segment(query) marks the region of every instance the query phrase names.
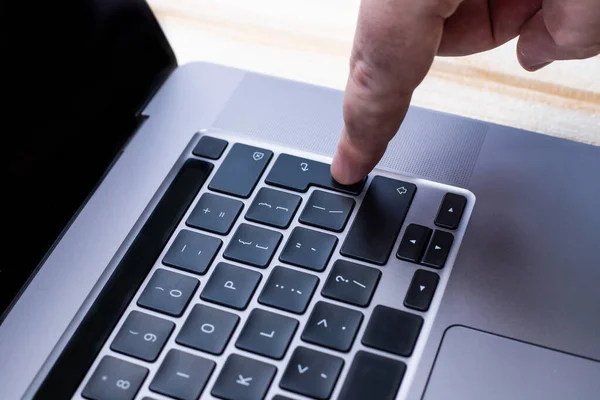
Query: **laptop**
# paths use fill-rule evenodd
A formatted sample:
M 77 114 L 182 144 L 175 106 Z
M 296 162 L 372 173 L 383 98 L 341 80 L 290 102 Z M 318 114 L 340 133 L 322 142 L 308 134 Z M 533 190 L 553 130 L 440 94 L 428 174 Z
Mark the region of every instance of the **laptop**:
M 342 92 L 205 63 L 178 65 L 158 25 L 144 1 L 96 3 L 102 12 L 80 14 L 40 36 L 39 60 L 47 60 L 47 68 L 24 62 L 15 73 L 37 67 L 39 72 L 13 86 L 16 104 L 27 97 L 16 86 L 34 83 L 53 90 L 38 90 L 44 104 L 36 114 L 8 113 L 7 118 L 28 114 L 13 161 L 19 161 L 9 213 L 7 260 L 0 273 L 5 298 L 0 328 L 0 397 L 4 399 L 181 400 L 439 399 L 598 399 L 600 383 L 600 148 L 413 106 L 377 168 L 359 183 L 347 187 L 335 182 L 328 171 L 342 125 Z M 63 11 L 59 4 L 44 11 Z

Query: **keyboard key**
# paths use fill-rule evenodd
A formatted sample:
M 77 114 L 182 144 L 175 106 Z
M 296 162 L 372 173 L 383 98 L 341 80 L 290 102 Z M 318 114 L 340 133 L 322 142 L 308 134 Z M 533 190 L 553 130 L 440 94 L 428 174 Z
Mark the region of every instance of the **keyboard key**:
M 323 163 L 286 154 L 280 154 L 277 159 L 265 181 L 269 184 L 291 190 L 302 192 L 306 192 L 310 186 L 316 186 L 347 194 L 356 195 L 360 194 L 364 185 L 365 180 L 353 185 L 342 185 L 335 181 L 331 175 L 330 170 L 330 165 Z
M 198 280 L 184 275 L 162 269 L 157 269 L 139 298 L 137 304 L 142 307 L 174 316 L 181 316 L 186 306 L 199 284 Z
M 363 318 L 363 314 L 357 311 L 323 302 L 317 302 L 304 329 L 302 336 L 302 340 L 336 350 L 347 352 L 351 348 Z
M 423 319 L 419 316 L 384 306 L 378 305 L 374 309 L 361 342 L 366 346 L 407 357 L 411 355 L 412 353 L 423 323 Z
M 266 268 L 269 264 L 282 238 L 281 233 L 247 224 L 241 224 L 238 228 L 231 241 L 227 247 L 223 255 L 225 258 L 261 268 Z
M 341 255 L 380 265 L 384 265 L 387 261 L 415 194 L 417 187 L 413 184 L 380 176 L 376 176 L 372 181 L 341 249 Z
M 416 271 L 410 284 L 409 289 L 405 298 L 404 303 L 406 307 L 421 311 L 427 311 L 429 308 L 439 281 L 439 276 L 433 272 L 420 269 Z
M 172 349 L 167 354 L 150 385 L 150 390 L 168 396 L 181 400 L 195 400 L 199 398 L 215 367 L 215 362 L 210 360 L 192 355 L 178 350 Z
M 167 320 L 136 311 L 132 311 L 128 316 L 111 345 L 112 350 L 118 352 L 150 362 L 155 361 L 174 328 L 175 324 Z
M 377 269 L 364 266 L 344 260 L 337 260 L 334 264 L 331 272 L 321 292 L 324 297 L 326 297 L 362 307 L 368 306 L 374 293 L 382 273 Z
M 200 304 L 196 304 L 187 318 L 176 339 L 176 343 L 209 353 L 217 355 L 222 354 L 233 333 L 239 322 L 239 317 L 234 314 Z
M 444 228 L 455 230 L 459 225 L 467 200 L 464 196 L 451 193 L 447 193 L 444 197 L 436 218 L 435 221 L 435 225 Z
M 296 227 L 290 236 L 279 258 L 280 261 L 297 266 L 317 271 L 322 271 L 324 270 L 337 243 L 337 237 L 331 235 L 301 227 Z
M 220 196 L 210 193 L 204 193 L 192 211 L 186 223 L 189 226 L 218 234 L 224 235 L 228 234 L 240 213 L 243 207 L 243 203 L 241 201 Z
M 262 400 L 266 394 L 277 370 L 274 366 L 235 354 L 231 354 L 227 359 L 211 393 L 215 397 L 228 400 Z
M 208 136 L 202 136 L 198 142 L 192 152 L 195 156 L 203 157 L 215 160 L 220 158 L 223 152 L 227 148 L 228 142 L 224 140 Z
M 222 241 L 219 239 L 184 229 L 180 231 L 168 251 L 163 260 L 163 264 L 201 275 L 205 274 L 213 261 L 217 253 L 222 245 Z
M 400 387 L 402 381 L 406 370 L 406 365 L 402 362 L 383 357 L 363 351 L 358 351 L 355 356 L 341 391 L 339 398 L 346 400 L 362 400 L 366 399 L 389 400 L 394 400 Z
M 292 400 L 292 399 L 280 395 L 276 395 L 272 400 Z
M 241 310 L 246 308 L 262 277 L 261 273 L 222 262 L 217 265 L 214 271 L 201 294 L 201 298 L 206 301 Z
M 295 313 L 300 314 L 304 313 L 319 281 L 316 276 L 311 275 L 283 267 L 277 266 L 272 271 L 258 299 L 259 303 Z
M 243 144 L 238 143 L 234 144 L 219 168 L 209 185 L 209 189 L 220 192 L 243 198 L 248 198 L 251 194 L 269 162 L 273 154 L 272 151 Z
M 293 354 L 280 382 L 280 387 L 299 394 L 318 399 L 329 399 L 333 390 L 344 363 L 343 359 L 322 353 L 303 347 L 297 347 Z
M 135 397 L 148 373 L 146 368 L 109 356 L 105 356 L 101 361 L 83 390 L 82 395 L 84 398 L 92 400 L 131 400 Z
M 415 224 L 411 224 L 407 227 L 397 252 L 397 258 L 414 263 L 419 263 L 429 240 L 431 233 L 431 229 L 427 228 L 427 227 Z
M 259 309 L 253 309 L 236 343 L 236 347 L 257 354 L 276 359 L 282 359 L 290 343 L 299 324 L 296 320 L 285 316 Z
M 337 232 L 342 232 L 355 205 L 355 201 L 351 198 L 337 195 L 321 191 L 314 191 L 311 195 L 299 219 L 300 222 L 306 224 Z
M 454 238 L 452 234 L 444 231 L 436 230 L 434 233 L 424 257 L 423 256 L 422 264 L 438 269 L 443 268 L 452 245 Z
M 268 188 L 261 188 L 252 203 L 245 217 L 248 220 L 268 225 L 279 228 L 287 228 L 290 224 L 301 202 L 301 197 L 296 195 Z

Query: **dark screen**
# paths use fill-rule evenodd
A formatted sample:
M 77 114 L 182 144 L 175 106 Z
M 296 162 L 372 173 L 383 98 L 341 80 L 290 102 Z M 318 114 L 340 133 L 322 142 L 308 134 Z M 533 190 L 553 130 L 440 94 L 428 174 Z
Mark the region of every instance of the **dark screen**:
M 176 60 L 150 9 L 145 2 L 137 0 L 24 1 L 0 3 L 1 79 L 0 131 L 3 157 L 2 208 L 3 254 L 0 263 L 0 318 L 33 274 L 45 255 L 93 190 L 120 150 L 142 121 L 139 111 L 176 65 Z

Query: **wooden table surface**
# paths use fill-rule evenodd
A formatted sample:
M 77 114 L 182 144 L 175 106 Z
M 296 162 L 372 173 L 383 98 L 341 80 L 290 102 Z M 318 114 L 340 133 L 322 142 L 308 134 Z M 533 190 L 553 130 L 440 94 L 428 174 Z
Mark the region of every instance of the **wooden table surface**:
M 348 72 L 348 63 L 360 0 L 149 0 L 181 64 L 193 61 L 205 61 L 343 90 Z M 457 58 L 437 58 L 429 74 L 414 95 L 413 104 L 420 106 L 593 144 L 600 145 L 600 56 L 587 60 L 555 63 L 536 73 L 525 72 L 518 64 L 515 53 L 516 40 L 497 49 L 473 56 Z

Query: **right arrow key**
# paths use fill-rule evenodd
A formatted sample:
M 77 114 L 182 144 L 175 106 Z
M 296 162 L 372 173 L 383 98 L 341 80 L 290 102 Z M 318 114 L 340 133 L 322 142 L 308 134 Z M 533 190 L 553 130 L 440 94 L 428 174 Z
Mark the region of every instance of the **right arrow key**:
M 444 266 L 453 242 L 454 238 L 451 233 L 439 230 L 436 230 L 433 235 L 421 264 L 431 267 L 440 269 Z
M 439 276 L 433 272 L 420 269 L 415 272 L 404 301 L 406 307 L 420 311 L 427 311 L 430 305 L 439 281 Z

